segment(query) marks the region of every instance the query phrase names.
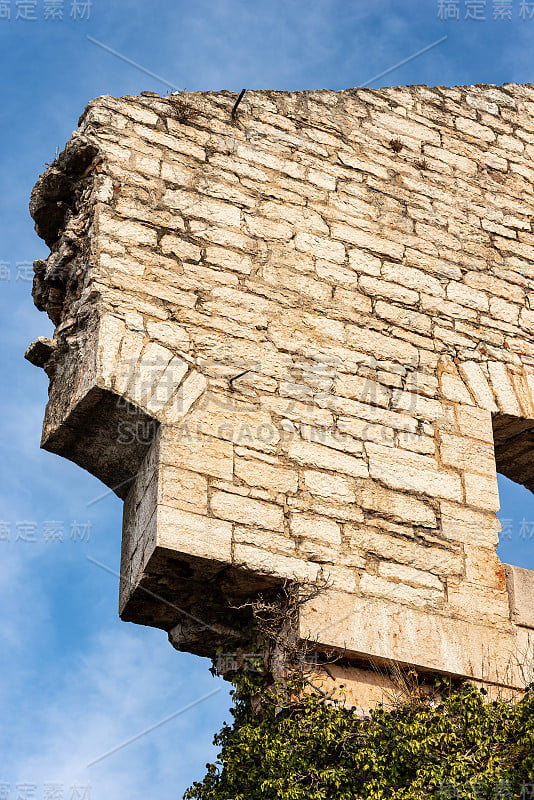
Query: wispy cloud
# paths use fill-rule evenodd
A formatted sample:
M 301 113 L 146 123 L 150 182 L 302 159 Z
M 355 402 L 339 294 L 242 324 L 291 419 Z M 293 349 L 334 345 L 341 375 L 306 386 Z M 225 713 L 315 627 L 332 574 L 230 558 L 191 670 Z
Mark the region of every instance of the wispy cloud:
M 116 630 L 105 632 L 90 643 L 86 653 L 70 664 L 70 668 L 29 713 L 23 725 L 17 725 L 25 743 L 24 750 L 6 752 L 3 764 L 4 775 L 0 779 L 13 784 L 26 782 L 42 786 L 49 781 L 69 787 L 75 784 L 93 787 L 92 799 L 126 796 L 131 800 L 145 800 L 146 796 L 174 797 L 198 776 L 194 768 L 201 747 L 205 761 L 211 751 L 211 732 L 204 722 L 207 716 L 220 721 L 228 700 L 221 681 L 209 677 L 204 663 L 186 656 L 179 662 L 176 654 L 157 646 L 155 632 L 150 630 L 148 637 L 139 636 L 137 631 Z M 168 715 L 169 705 L 174 705 L 181 714 Z M 154 725 L 154 720 L 168 720 L 164 726 Z M 101 759 L 94 757 L 109 752 L 109 758 Z M 117 741 L 124 745 L 119 751 Z

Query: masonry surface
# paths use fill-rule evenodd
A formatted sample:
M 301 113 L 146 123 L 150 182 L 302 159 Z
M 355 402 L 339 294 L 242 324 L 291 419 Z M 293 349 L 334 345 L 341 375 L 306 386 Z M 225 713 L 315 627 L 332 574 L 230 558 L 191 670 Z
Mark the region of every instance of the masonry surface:
M 250 91 L 231 115 L 237 96 L 227 91 L 96 99 L 89 104 L 66 148 L 32 190 L 31 213 L 52 254 L 35 265 L 34 300 L 57 326 L 52 340 L 41 338 L 27 350 L 27 358 L 47 371 L 51 383 L 41 445 L 90 470 L 125 500 L 120 608 L 123 619 L 164 628 L 175 647 L 203 655 L 246 647 L 246 630 L 234 606 L 283 580 L 326 580 L 329 587 L 301 611 L 301 632 L 322 647 L 337 647 L 354 666 L 335 669 L 351 686 L 353 704 L 372 705 L 381 689 L 365 664 L 393 662 L 518 690 L 526 683 L 534 662 L 533 573 L 501 564 L 496 552 L 499 530 L 496 470 L 532 489 L 534 483 L 534 86 L 507 85 L 302 92 Z

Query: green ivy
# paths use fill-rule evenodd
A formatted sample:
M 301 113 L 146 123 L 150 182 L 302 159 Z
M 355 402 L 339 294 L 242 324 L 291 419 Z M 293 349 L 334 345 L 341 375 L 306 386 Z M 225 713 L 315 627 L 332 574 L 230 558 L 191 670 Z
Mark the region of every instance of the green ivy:
M 266 687 L 261 675 L 244 672 L 234 678 L 232 725 L 225 725 L 214 741 L 221 751 L 216 763 L 207 765 L 207 775 L 185 793 L 184 800 L 361 800 L 419 800 L 423 798 L 460 798 L 479 799 L 534 798 L 534 700 L 529 693 L 515 705 L 502 701 L 486 702 L 481 691 L 468 684 L 454 689 L 440 683 L 439 702 L 416 698 L 392 710 L 377 709 L 364 719 L 338 705 L 327 705 L 317 696 L 303 694 L 298 686 L 280 688 Z

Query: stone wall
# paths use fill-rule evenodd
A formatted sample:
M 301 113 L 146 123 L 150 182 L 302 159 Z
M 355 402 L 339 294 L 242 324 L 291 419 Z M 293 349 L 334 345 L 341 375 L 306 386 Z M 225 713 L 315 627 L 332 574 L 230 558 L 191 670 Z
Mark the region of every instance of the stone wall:
M 236 94 L 219 92 L 96 99 L 89 104 L 64 152 L 39 180 L 30 207 L 38 230 L 51 248 L 49 260 L 36 262 L 35 301 L 57 325 L 53 340 L 38 339 L 26 354 L 52 378 L 42 445 L 87 468 L 125 499 L 121 593 L 122 618 L 164 628 L 177 648 L 212 656 L 218 647 L 246 646 L 246 637 L 227 609 L 243 598 L 287 580 L 326 580 L 329 588 L 303 609 L 300 632 L 356 661 L 395 662 L 514 688 L 522 686 L 533 662 L 532 574 L 504 569 L 496 553 L 499 532 L 497 470 L 532 489 L 534 482 L 533 438 L 534 416 L 534 86 L 509 85 L 302 92 L 249 91 L 233 115 Z

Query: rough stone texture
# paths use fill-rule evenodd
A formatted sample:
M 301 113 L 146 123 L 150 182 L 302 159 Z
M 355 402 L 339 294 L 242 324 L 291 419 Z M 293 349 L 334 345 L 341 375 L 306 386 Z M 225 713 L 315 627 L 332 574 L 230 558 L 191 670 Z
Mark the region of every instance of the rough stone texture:
M 327 578 L 331 587 L 303 611 L 301 632 L 352 657 L 387 660 L 518 689 L 533 660 L 531 632 L 534 622 L 515 572 L 511 617 L 504 567 L 497 558 L 497 470 L 533 489 L 534 365 L 534 86 L 507 85 L 305 92 L 248 92 L 233 119 L 234 94 L 225 92 L 95 99 L 89 104 L 64 152 L 39 180 L 30 202 L 37 230 L 51 248 L 49 260 L 35 262 L 34 302 L 56 323 L 55 337 L 32 346 L 27 357 L 46 370 L 51 380 L 42 444 L 90 470 L 125 499 L 121 593 L 122 618 L 165 628 L 175 647 L 206 655 L 246 638 L 237 610 L 230 621 L 227 608 L 286 579 Z
M 511 617 L 512 621 L 519 625 L 534 629 L 534 573 L 529 570 L 515 566 L 506 565 L 505 569 L 509 596 Z

